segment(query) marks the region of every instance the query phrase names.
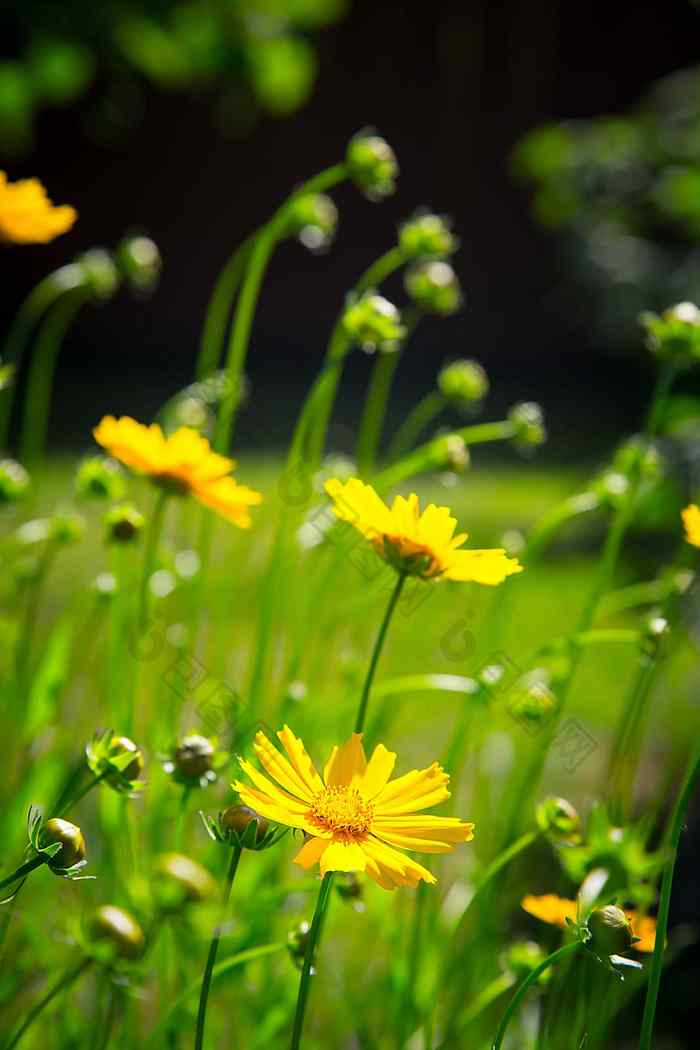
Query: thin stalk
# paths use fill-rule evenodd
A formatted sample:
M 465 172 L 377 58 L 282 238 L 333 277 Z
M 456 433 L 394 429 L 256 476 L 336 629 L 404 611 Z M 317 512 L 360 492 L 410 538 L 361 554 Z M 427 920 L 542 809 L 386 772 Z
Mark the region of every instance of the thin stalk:
M 674 873 L 686 810 L 700 777 L 700 748 L 696 747 L 690 761 L 671 816 L 667 846 L 668 858 L 664 867 L 657 915 L 656 938 L 650 969 L 639 1046 L 639 1050 L 651 1050 L 653 1029 L 663 964 Z
M 88 298 L 87 290 L 79 289 L 64 296 L 53 305 L 42 324 L 37 337 L 28 374 L 20 443 L 20 459 L 29 468 L 36 468 L 43 456 L 48 428 L 54 372 L 58 356 L 66 333 L 78 312 Z
M 93 776 L 89 782 L 72 798 L 70 798 L 61 806 L 60 815 L 62 816 L 66 814 L 70 808 L 74 806 L 85 797 L 100 783 L 110 774 L 109 768 L 98 775 Z
M 256 234 L 253 234 L 240 244 L 234 251 L 219 275 L 207 307 L 196 368 L 196 377 L 200 382 L 216 371 L 219 366 L 224 345 L 227 324 L 232 304 L 249 258 Z
M 112 1037 L 119 1013 L 120 1001 L 120 994 L 116 986 L 111 982 L 108 991 L 108 1003 L 100 1037 L 97 1046 L 98 1050 L 107 1050 Z
M 421 399 L 407 415 L 396 432 L 389 446 L 388 455 L 389 462 L 394 462 L 402 458 L 412 450 L 421 435 L 432 421 L 437 418 L 447 405 L 447 400 L 440 391 L 436 390 L 430 392 Z
M 390 622 L 407 577 L 405 573 L 399 573 L 397 581 L 392 593 L 382 622 L 376 639 L 362 692 L 357 714 L 354 732 L 359 733 L 363 732 L 369 698 L 376 669 L 383 647 Z
M 223 898 L 220 921 L 215 930 L 210 946 L 202 982 L 197 1019 L 195 1042 L 195 1050 L 202 1050 L 204 1037 L 207 1006 L 213 971 L 217 956 L 222 929 L 225 921 L 232 888 L 242 851 L 241 847 L 233 847 L 227 875 Z
M 289 207 L 299 196 L 328 189 L 346 178 L 347 173 L 344 164 L 330 168 L 304 183 L 286 200 L 266 225 L 259 230 L 251 247 L 246 273 L 241 286 L 237 308 L 233 324 L 225 367 L 228 389 L 220 405 L 214 439 L 214 448 L 224 454 L 229 450 L 239 402 L 241 383 L 256 306 L 267 267 L 276 245 L 285 233 Z
M 562 958 L 578 950 L 581 943 L 577 940 L 562 947 L 548 956 L 545 960 L 529 973 L 519 986 L 505 1011 L 498 1028 L 492 1046 L 492 1050 L 500 1050 L 507 1027 L 529 989 L 533 985 L 540 975 Z
M 334 872 L 327 872 L 324 876 L 320 887 L 315 910 L 308 936 L 300 981 L 290 1050 L 299 1050 L 310 986 L 310 979 L 325 916 L 328 907 L 333 880 Z
M 390 353 L 379 353 L 373 367 L 370 383 L 360 423 L 356 449 L 356 458 L 358 473 L 364 477 L 370 474 L 377 457 L 389 395 L 401 355 L 400 349 Z
M 40 866 L 45 862 L 45 857 L 36 855 L 27 861 L 14 871 L 11 875 L 4 878 L 0 883 L 0 891 L 19 880 L 24 878 L 31 872 Z
M 54 998 L 74 984 L 78 979 L 92 964 L 93 960 L 89 958 L 83 958 L 79 964 L 72 970 L 70 970 L 59 979 L 39 1003 L 30 1011 L 25 1020 L 12 1039 L 3 1050 L 14 1050 L 28 1029 Z

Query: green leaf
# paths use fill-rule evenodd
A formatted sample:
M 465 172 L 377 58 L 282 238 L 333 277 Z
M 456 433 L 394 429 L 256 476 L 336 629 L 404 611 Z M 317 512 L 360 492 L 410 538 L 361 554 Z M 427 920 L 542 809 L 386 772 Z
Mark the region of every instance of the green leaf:
M 24 733 L 26 739 L 30 739 L 45 726 L 53 723 L 57 700 L 64 686 L 69 669 L 71 645 L 74 626 L 72 620 L 63 620 L 54 629 L 45 646 L 42 659 L 31 686 L 29 695 Z

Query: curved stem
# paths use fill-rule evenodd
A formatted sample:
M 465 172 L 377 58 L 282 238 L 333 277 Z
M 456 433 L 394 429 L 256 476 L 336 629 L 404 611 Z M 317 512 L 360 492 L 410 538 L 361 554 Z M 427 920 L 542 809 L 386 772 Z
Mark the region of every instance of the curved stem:
M 229 865 L 222 904 L 221 919 L 215 930 L 210 946 L 202 982 L 197 1019 L 195 1042 L 195 1050 L 202 1050 L 206 1018 L 206 1013 L 210 987 L 221 935 L 222 929 L 226 916 L 233 883 L 242 851 L 241 847 L 234 847 Z
M 580 941 L 575 941 L 560 948 L 549 956 L 533 970 L 529 974 L 520 984 L 509 1004 L 501 1020 L 492 1045 L 492 1050 L 500 1050 L 506 1030 L 511 1019 L 529 989 L 539 977 L 543 973 L 556 962 L 579 949 Z
M 664 867 L 658 908 L 655 945 L 651 963 L 640 1038 L 639 1050 L 651 1050 L 653 1029 L 664 955 L 674 871 L 677 858 L 680 840 L 684 825 L 685 813 L 700 777 L 700 748 L 696 747 L 690 761 L 672 813 L 668 843 L 668 858 Z
M 360 423 L 356 448 L 356 459 L 359 476 L 367 476 L 371 471 L 375 462 L 380 443 L 386 409 L 393 380 L 401 355 L 401 350 L 390 353 L 380 353 L 375 361 Z
M 28 468 L 35 468 L 43 456 L 48 428 L 53 380 L 57 358 L 65 335 L 78 311 L 87 300 L 88 294 L 86 290 L 80 289 L 65 296 L 53 305 L 40 328 L 32 355 L 27 384 L 20 442 L 20 458 Z
M 226 328 L 232 304 L 249 258 L 256 234 L 252 234 L 236 248 L 219 275 L 207 307 L 196 368 L 196 378 L 200 381 L 205 379 L 219 367 L 225 339 Z
M 388 459 L 392 462 L 401 458 L 409 453 L 430 422 L 438 416 L 446 406 L 447 400 L 439 390 L 433 390 L 422 398 L 407 415 L 396 432 L 389 446 Z
M 14 1050 L 28 1029 L 44 1010 L 59 993 L 68 989 L 92 964 L 93 960 L 89 958 L 83 958 L 77 967 L 63 975 L 36 1006 L 32 1009 L 23 1023 L 9 1043 L 5 1046 L 4 1050 Z
M 46 858 L 42 856 L 36 855 L 15 870 L 11 875 L 4 878 L 0 883 L 0 891 L 12 884 L 25 877 L 31 872 L 43 864 Z
M 392 593 L 381 625 L 374 646 L 362 692 L 357 714 L 354 732 L 360 734 L 363 730 L 371 688 L 379 658 L 381 653 L 392 616 L 399 599 L 407 577 L 405 573 L 399 573 L 397 581 Z
M 334 872 L 327 872 L 324 876 L 320 887 L 312 923 L 308 935 L 299 988 L 290 1050 L 299 1050 L 306 1007 L 308 999 L 312 969 L 330 896 Z

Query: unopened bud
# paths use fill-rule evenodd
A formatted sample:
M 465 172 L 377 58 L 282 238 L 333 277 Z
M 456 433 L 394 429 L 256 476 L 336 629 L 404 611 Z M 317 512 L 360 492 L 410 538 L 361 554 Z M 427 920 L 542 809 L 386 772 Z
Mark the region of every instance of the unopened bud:
M 107 957 L 113 959 L 133 960 L 140 957 L 145 947 L 145 938 L 140 925 L 130 913 L 121 908 L 111 905 L 99 907 L 92 917 L 89 924 L 89 936 L 98 948 L 105 948 Z
M 572 845 L 580 841 L 580 833 L 581 823 L 579 815 L 575 808 L 565 799 L 557 797 L 548 797 L 541 802 L 536 811 L 536 818 L 538 825 L 542 831 L 550 835 L 556 840 Z
M 531 450 L 543 444 L 546 440 L 546 433 L 542 411 L 539 405 L 533 402 L 520 402 L 512 407 L 508 414 L 508 419 L 516 427 L 516 432 L 513 437 L 513 443 L 519 450 L 526 451 Z
M 459 310 L 462 305 L 463 299 L 458 279 L 451 265 L 443 261 L 433 261 L 418 264 L 407 270 L 404 282 L 407 293 L 421 310 L 441 316 L 448 316 Z
M 50 517 L 50 539 L 57 544 L 66 545 L 81 540 L 85 532 L 85 519 L 79 514 L 68 511 L 57 511 Z
M 631 925 L 627 916 L 621 908 L 615 905 L 609 905 L 604 907 L 595 909 L 591 914 L 587 924 L 591 935 L 589 945 L 593 952 L 602 957 L 607 957 L 613 955 L 624 955 L 632 946 L 634 937 Z
M 158 247 L 150 237 L 143 235 L 132 235 L 124 238 L 117 247 L 116 254 L 117 265 L 123 277 L 131 288 L 137 292 L 151 292 L 157 284 L 162 267 L 162 260 Z
M 399 228 L 399 246 L 408 260 L 417 261 L 445 258 L 456 250 L 458 243 L 451 230 L 451 221 L 446 217 L 427 212 L 423 212 L 415 215 Z
M 176 771 L 185 778 L 197 779 L 211 771 L 215 748 L 210 740 L 200 735 L 193 734 L 183 738 L 174 753 L 173 763 Z
M 198 903 L 212 897 L 216 892 L 216 883 L 208 871 L 197 862 L 181 854 L 169 853 L 157 857 L 154 866 L 155 879 L 154 884 L 155 893 L 160 906 L 164 910 L 178 910 L 186 903 Z
M 297 967 L 301 969 L 304 962 L 310 930 L 310 924 L 306 921 L 302 921 L 298 926 L 288 932 L 287 947 L 292 960 Z
M 692 302 L 681 302 L 669 308 L 660 316 L 650 312 L 642 313 L 640 321 L 647 333 L 647 344 L 650 350 L 660 357 L 670 359 L 683 366 L 691 365 L 700 358 L 700 309 Z
M 17 461 L 10 459 L 0 460 L 0 505 L 11 502 L 21 498 L 26 494 L 30 484 L 30 477 L 26 470 Z
M 225 830 L 239 837 L 243 836 L 252 822 L 257 821 L 257 828 L 255 840 L 258 844 L 264 839 L 269 829 L 269 822 L 252 808 L 242 805 L 228 807 L 221 815 L 221 824 Z
M 325 194 L 318 193 L 314 194 L 305 194 L 294 199 L 289 206 L 289 231 L 291 236 L 296 236 L 305 247 L 312 251 L 322 251 L 329 247 L 335 236 L 338 220 L 338 211 L 332 199 Z
M 48 861 L 49 867 L 59 869 L 68 869 L 83 861 L 86 855 L 86 843 L 80 828 L 69 821 L 59 818 L 52 818 L 44 824 L 41 830 L 40 843 L 42 848 L 59 842 L 61 849 Z
M 75 484 L 76 492 L 81 496 L 116 500 L 121 499 L 125 491 L 125 482 L 123 473 L 120 466 L 116 460 L 106 457 L 96 456 L 85 460 L 81 463 L 76 476 Z
M 348 146 L 346 157 L 347 168 L 353 181 L 370 200 L 379 200 L 394 193 L 396 180 L 399 170 L 397 160 L 393 150 L 382 137 L 371 132 L 360 132 L 352 138 Z
M 383 297 L 375 293 L 367 293 L 347 306 L 342 319 L 343 326 L 348 336 L 365 351 L 371 352 L 377 350 L 389 351 L 394 349 L 405 333 L 399 312 L 393 304 Z
M 105 535 L 107 542 L 122 543 L 129 543 L 138 538 L 145 525 L 144 515 L 135 507 L 131 504 L 121 504 L 110 509 L 104 517 Z
M 118 270 L 110 253 L 103 249 L 96 248 L 85 252 L 78 260 L 84 275 L 84 282 L 95 298 L 102 300 L 110 299 L 118 289 L 120 281 Z
M 486 372 L 480 364 L 473 360 L 465 359 L 452 362 L 444 367 L 438 375 L 438 387 L 443 396 L 453 401 L 471 404 L 481 401 L 489 391 L 489 382 Z

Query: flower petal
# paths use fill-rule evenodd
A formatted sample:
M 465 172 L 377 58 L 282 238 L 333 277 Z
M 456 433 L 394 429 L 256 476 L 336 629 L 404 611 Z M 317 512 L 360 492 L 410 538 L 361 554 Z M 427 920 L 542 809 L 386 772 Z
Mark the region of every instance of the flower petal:
M 310 807 L 308 803 L 285 791 L 265 776 L 249 762 L 243 758 L 239 758 L 239 764 L 244 773 L 249 777 L 256 789 L 267 795 L 274 804 L 281 806 L 294 813 L 301 814 L 307 814 Z
M 311 837 L 305 843 L 297 854 L 293 859 L 293 863 L 297 864 L 308 870 L 319 862 L 320 858 L 325 850 L 329 848 L 330 839 L 316 837 Z
M 282 730 L 278 731 L 277 735 L 287 754 L 294 769 L 312 796 L 323 790 L 324 785 L 301 740 L 294 735 L 289 726 L 285 725 Z
M 335 841 L 324 851 L 320 858 L 320 871 L 323 876 L 329 871 L 358 872 L 364 871 L 366 866 L 366 857 L 359 843 L 351 841 L 347 842 Z
M 390 815 L 395 816 L 413 813 L 437 804 L 449 798 L 450 794 L 446 786 L 449 782 L 449 777 L 437 762 L 422 770 L 415 770 L 389 782 L 374 800 L 376 818 Z
M 303 829 L 311 834 L 317 834 L 317 830 L 307 822 L 303 816 L 277 803 L 267 795 L 237 780 L 233 785 L 244 804 L 249 806 L 262 816 L 277 823 L 290 827 Z
M 261 762 L 269 774 L 291 794 L 309 804 L 311 803 L 313 794 L 285 757 L 280 753 L 262 732 L 258 731 L 255 738 L 254 748 Z
M 446 578 L 458 581 L 470 581 L 485 585 L 495 586 L 501 583 L 509 575 L 521 572 L 523 568 L 516 559 L 508 558 L 504 549 L 493 549 L 489 550 L 456 550 L 451 552 L 445 572 Z
M 366 771 L 367 763 L 362 742 L 362 733 L 353 733 L 350 739 L 339 748 L 335 747 L 324 769 L 324 779 L 327 786 L 349 786 L 356 777 L 358 783 Z
M 567 918 L 575 921 L 577 917 L 577 905 L 575 901 L 560 897 L 555 894 L 548 894 L 540 896 L 526 895 L 521 902 L 521 907 L 527 912 L 543 922 L 565 928 Z
M 394 769 L 397 754 L 389 751 L 384 745 L 380 744 L 375 747 L 363 776 L 357 783 L 357 788 L 365 799 L 373 799 L 386 785 Z
M 368 856 L 390 872 L 394 878 L 409 880 L 398 884 L 414 885 L 421 880 L 432 885 L 438 881 L 431 872 L 416 861 L 408 857 L 372 836 L 362 841 L 362 848 Z

